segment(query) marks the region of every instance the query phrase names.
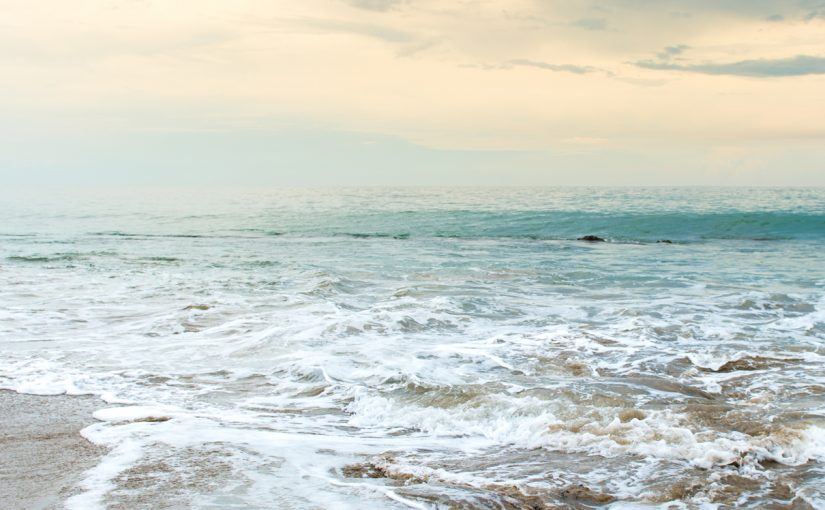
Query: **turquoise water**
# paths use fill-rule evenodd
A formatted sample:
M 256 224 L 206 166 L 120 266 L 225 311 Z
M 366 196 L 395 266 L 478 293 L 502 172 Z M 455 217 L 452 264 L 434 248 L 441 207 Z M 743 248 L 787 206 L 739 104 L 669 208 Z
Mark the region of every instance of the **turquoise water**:
M 155 191 L 7 195 L 0 208 L 0 387 L 35 393 L 89 393 L 102 396 L 99 422 L 83 433 L 112 450 L 69 504 L 75 508 L 137 503 L 137 496 L 179 499 L 196 508 L 434 508 L 613 507 L 762 508 L 792 504 L 822 508 L 825 453 L 825 189 L 600 188 L 530 189 L 377 189 Z M 582 235 L 598 235 L 607 242 L 576 241 Z

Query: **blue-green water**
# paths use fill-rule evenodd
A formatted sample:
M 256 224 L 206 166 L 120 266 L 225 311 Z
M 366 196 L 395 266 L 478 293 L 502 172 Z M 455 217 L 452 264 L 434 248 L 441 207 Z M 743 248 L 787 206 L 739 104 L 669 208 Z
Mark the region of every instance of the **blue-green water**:
M 68 505 L 79 508 L 172 498 L 198 508 L 536 508 L 735 507 L 823 506 L 825 446 L 825 189 L 595 188 L 537 189 L 378 189 L 162 191 L 6 195 L 0 203 L 0 386 L 25 392 L 101 394 L 100 422 L 83 433 L 113 449 Z M 598 235 L 607 242 L 576 241 L 583 235 Z

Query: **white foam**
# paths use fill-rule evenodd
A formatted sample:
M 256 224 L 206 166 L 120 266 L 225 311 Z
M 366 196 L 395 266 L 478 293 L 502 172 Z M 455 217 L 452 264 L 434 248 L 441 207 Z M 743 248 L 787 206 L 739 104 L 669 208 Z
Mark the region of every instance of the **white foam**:
M 127 439 L 119 442 L 114 446 L 113 450 L 106 455 L 98 465 L 86 472 L 85 476 L 80 486 L 85 491 L 66 500 L 65 507 L 69 510 L 92 510 L 105 508 L 104 497 L 114 486 L 113 480 L 122 472 L 135 464 L 141 457 L 143 453 L 143 448 L 139 442 Z
M 115 407 L 98 410 L 93 413 L 94 418 L 101 421 L 119 423 L 124 422 L 147 421 L 163 421 L 171 419 L 175 413 L 168 408 L 163 408 L 148 406 L 126 406 L 124 407 Z
M 594 416 L 573 428 L 550 412 L 547 402 L 529 398 L 492 399 L 486 402 L 475 402 L 459 408 L 443 409 L 398 404 L 387 398 L 356 392 L 354 402 L 347 407 L 353 414 L 348 423 L 358 427 L 381 427 L 387 430 L 411 429 L 438 436 L 480 436 L 496 444 L 512 444 L 525 448 L 541 447 L 568 452 L 585 451 L 592 454 L 610 457 L 629 453 L 659 459 L 680 459 L 704 469 L 740 462 L 744 455 L 752 455 L 754 460 L 769 459 L 787 465 L 799 465 L 809 461 L 822 459 L 825 440 L 822 427 L 813 426 L 803 429 L 797 434 L 791 431 L 785 436 L 748 436 L 735 432 L 727 433 L 692 429 L 684 425 L 686 421 L 683 416 L 665 411 L 648 411 L 644 419 L 632 419 L 622 423 L 617 415 L 609 419 L 610 409 L 603 409 L 607 414 L 601 422 Z

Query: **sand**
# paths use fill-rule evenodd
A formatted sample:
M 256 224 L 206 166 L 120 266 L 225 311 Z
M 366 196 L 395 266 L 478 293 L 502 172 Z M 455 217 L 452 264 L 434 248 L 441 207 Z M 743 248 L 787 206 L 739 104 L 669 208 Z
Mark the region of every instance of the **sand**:
M 35 510 L 63 508 L 64 500 L 79 491 L 78 486 L 86 470 L 94 466 L 105 452 L 104 448 L 94 445 L 81 436 L 79 431 L 94 422 L 92 412 L 103 405 L 98 398 L 83 396 L 41 396 L 20 394 L 0 389 L 0 508 L 7 510 Z

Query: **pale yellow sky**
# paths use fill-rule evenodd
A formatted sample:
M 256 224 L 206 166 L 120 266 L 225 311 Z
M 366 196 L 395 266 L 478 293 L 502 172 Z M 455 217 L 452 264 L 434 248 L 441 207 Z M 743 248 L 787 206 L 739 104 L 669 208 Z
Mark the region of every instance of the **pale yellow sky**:
M 825 147 L 825 3 L 817 1 L 527 1 L 334 0 L 266 1 L 41 0 L 0 2 L 5 17 L 0 25 L 0 105 L 5 113 L 1 126 L 6 138 L 28 143 L 82 136 L 139 138 L 160 133 L 298 133 L 308 141 L 316 133 L 355 133 L 361 144 L 386 139 L 435 151 L 510 151 L 564 156 L 603 154 L 597 165 L 608 168 L 613 154 L 653 154 L 663 163 L 687 150 L 706 174 L 733 164 L 733 177 L 755 171 L 778 176 L 791 163 L 805 167 L 802 183 L 822 178 Z M 8 153 L 0 157 L 6 167 L 38 167 Z

